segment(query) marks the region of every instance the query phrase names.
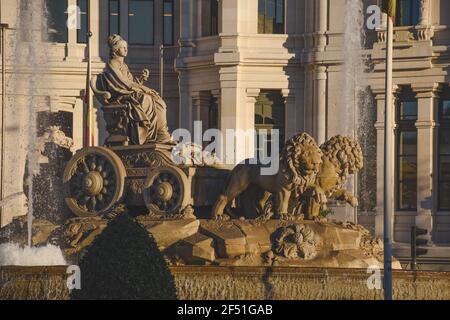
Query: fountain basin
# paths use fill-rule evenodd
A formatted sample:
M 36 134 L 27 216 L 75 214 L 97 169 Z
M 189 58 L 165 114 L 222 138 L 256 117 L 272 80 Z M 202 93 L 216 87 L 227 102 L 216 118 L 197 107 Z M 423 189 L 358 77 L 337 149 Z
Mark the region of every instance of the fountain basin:
M 383 290 L 368 290 L 367 280 L 370 275 L 366 269 L 303 268 L 281 267 L 230 267 L 202 266 L 170 267 L 175 278 L 179 299 L 188 300 L 259 300 L 263 299 L 272 300 L 318 300 L 383 300 Z M 51 299 L 64 300 L 69 299 L 70 295 L 69 291 L 66 287 L 67 267 L 63 266 L 54 267 L 0 267 L 0 299 Z M 450 272 L 394 271 L 393 276 L 394 298 L 400 300 L 421 300 L 425 299 L 440 300 L 450 300 Z

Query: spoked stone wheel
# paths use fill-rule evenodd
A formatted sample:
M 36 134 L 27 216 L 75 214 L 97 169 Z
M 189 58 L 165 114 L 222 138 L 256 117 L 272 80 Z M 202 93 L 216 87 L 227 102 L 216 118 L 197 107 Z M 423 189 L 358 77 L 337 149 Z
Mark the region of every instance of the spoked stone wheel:
M 171 216 L 179 214 L 189 203 L 190 197 L 189 180 L 183 171 L 177 167 L 163 166 L 153 170 L 148 176 L 145 184 L 144 195 L 144 201 L 150 212 L 153 214 L 164 216 Z
M 126 172 L 125 168 L 121 160 L 115 153 L 108 149 L 103 147 L 89 147 L 77 152 L 67 165 L 64 174 L 63 180 L 66 190 L 66 196 L 65 200 L 68 206 L 74 214 L 80 217 L 87 217 L 98 216 L 104 214 L 120 201 L 123 195 L 124 191 Z

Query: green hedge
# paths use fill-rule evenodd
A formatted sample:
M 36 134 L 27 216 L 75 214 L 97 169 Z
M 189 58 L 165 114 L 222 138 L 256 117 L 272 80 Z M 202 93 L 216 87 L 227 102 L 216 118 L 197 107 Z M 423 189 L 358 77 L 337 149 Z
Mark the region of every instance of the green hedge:
M 176 294 L 175 281 L 167 265 L 152 236 L 139 224 L 127 214 L 123 213 L 110 222 L 105 229 L 88 249 L 79 264 L 81 271 L 81 290 L 72 290 L 72 299 L 89 300 L 93 299 L 112 300 L 134 299 L 143 300 L 176 300 Z

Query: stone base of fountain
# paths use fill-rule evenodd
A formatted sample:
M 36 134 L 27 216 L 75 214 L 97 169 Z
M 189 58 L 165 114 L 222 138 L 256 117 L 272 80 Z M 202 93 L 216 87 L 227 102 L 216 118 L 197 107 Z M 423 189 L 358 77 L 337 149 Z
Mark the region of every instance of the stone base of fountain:
M 179 299 L 186 300 L 228 300 L 232 301 L 241 300 L 383 300 L 383 290 L 369 289 L 367 282 L 369 275 L 365 269 L 305 268 L 273 267 L 246 267 L 188 266 L 170 267 L 175 279 Z M 54 299 L 63 300 L 70 299 L 70 292 L 67 288 L 67 267 L 0 267 L 0 300 L 10 299 L 19 300 L 43 300 Z M 450 300 L 450 272 L 427 272 L 393 271 L 393 278 L 394 300 Z
M 275 266 L 330 268 L 366 268 L 370 266 L 382 267 L 383 245 L 381 239 L 372 238 L 368 231 L 362 227 L 353 224 L 322 221 L 246 220 L 219 221 L 190 219 L 182 220 L 155 220 L 148 216 L 141 216 L 135 219 L 153 236 L 166 257 L 169 264 L 173 266 Z M 94 218 L 75 218 L 67 220 L 63 225 L 56 225 L 44 220 L 35 220 L 33 224 L 32 241 L 34 246 L 55 245 L 61 249 L 69 263 L 76 264 L 83 253 L 106 227 L 109 220 L 96 217 Z M 12 242 L 25 245 L 27 240 L 26 219 L 18 218 L 9 226 L 0 230 L 0 242 Z M 394 261 L 394 269 L 401 269 L 400 262 Z

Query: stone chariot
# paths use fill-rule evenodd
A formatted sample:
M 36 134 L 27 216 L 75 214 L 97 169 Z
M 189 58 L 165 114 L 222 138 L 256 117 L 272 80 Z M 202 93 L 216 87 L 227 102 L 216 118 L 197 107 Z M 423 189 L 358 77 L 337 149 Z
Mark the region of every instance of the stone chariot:
M 103 147 L 87 147 L 77 152 L 66 166 L 63 178 L 65 186 L 65 201 L 72 212 L 79 217 L 101 216 L 113 210 L 120 204 L 132 207 L 147 207 L 151 215 L 162 218 L 192 216 L 192 208 L 211 208 L 218 196 L 228 171 L 197 164 L 178 165 L 174 163 L 172 151 L 176 148 L 167 130 L 166 113 L 166 105 L 157 92 L 143 85 L 150 73 L 145 69 L 140 79 L 134 79 L 123 60 L 127 52 L 127 44 L 121 37 L 116 35 L 109 38 L 108 42 L 111 50 L 111 58 L 104 73 L 98 77 L 91 78 L 91 87 L 96 97 L 101 103 L 108 136 Z

